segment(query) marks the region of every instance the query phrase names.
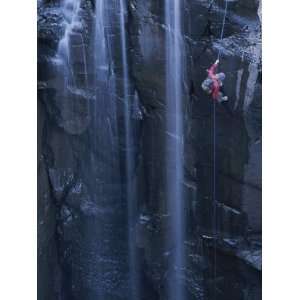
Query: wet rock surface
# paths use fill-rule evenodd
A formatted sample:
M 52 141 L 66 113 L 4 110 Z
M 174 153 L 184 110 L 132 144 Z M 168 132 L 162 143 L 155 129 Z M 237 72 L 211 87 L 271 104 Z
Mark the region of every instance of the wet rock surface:
M 113 55 L 116 80 L 118 131 L 114 129 L 106 117 L 105 107 L 101 107 L 96 117 L 94 111 L 97 92 L 94 88 L 95 69 L 92 58 L 94 51 L 92 37 L 94 33 L 95 1 L 82 0 L 80 16 L 82 26 L 77 35 L 72 36 L 72 53 L 76 87 L 64 91 L 56 55 L 59 43 L 65 32 L 64 18 L 58 1 L 45 1 L 38 5 L 38 170 L 39 177 L 38 202 L 38 300 L 98 299 L 113 300 L 130 299 L 128 255 L 128 221 L 124 175 L 126 151 L 133 151 L 135 159 L 133 179 L 137 184 L 138 213 L 134 221 L 135 245 L 139 259 L 141 300 L 167 300 L 167 277 L 176 266 L 170 265 L 170 258 L 174 251 L 172 243 L 165 243 L 169 231 L 166 190 L 165 139 L 170 138 L 166 132 L 165 69 L 165 43 L 164 2 L 157 0 L 128 0 L 127 29 L 131 98 L 138 97 L 138 105 L 133 107 L 135 132 L 133 149 L 127 149 L 122 137 L 124 129 L 123 100 L 121 90 L 122 74 L 120 46 L 117 42 Z M 182 184 L 185 196 L 186 240 L 184 246 L 186 265 L 181 281 L 188 300 L 210 299 L 261 300 L 261 71 L 261 40 L 259 0 L 230 1 L 223 41 L 219 41 L 225 1 L 185 0 L 184 13 L 184 42 L 186 53 L 186 75 L 183 83 L 184 95 L 184 180 Z M 214 227 L 212 192 L 213 149 L 212 102 L 201 89 L 201 82 L 206 78 L 206 70 L 215 60 L 219 50 L 221 54 L 220 69 L 226 73 L 225 88 L 230 101 L 228 106 L 217 105 L 216 162 L 217 228 Z M 118 40 L 120 33 L 115 29 L 110 39 Z M 112 27 L 118 23 L 112 17 Z
M 213 146 L 212 105 L 209 98 L 202 92 L 200 85 L 205 78 L 207 69 L 215 60 L 219 50 L 221 54 L 220 69 L 226 74 L 225 85 L 226 92 L 229 97 L 229 107 L 217 107 L 216 151 L 217 187 L 217 233 L 219 238 L 237 238 L 246 239 L 261 232 L 261 49 L 261 40 L 260 21 L 258 13 L 259 1 L 230 1 L 223 41 L 218 40 L 221 29 L 221 22 L 224 11 L 224 1 L 185 1 L 185 34 L 187 57 L 187 78 L 183 84 L 187 95 L 185 118 L 185 180 L 183 184 L 185 191 L 187 226 L 191 240 L 196 244 L 202 233 L 213 239 L 215 235 L 212 225 L 213 211 L 212 192 Z M 133 75 L 142 102 L 146 111 L 142 139 L 142 150 L 144 161 L 138 177 L 147 183 L 141 197 L 141 206 L 149 217 L 154 214 L 162 217 L 166 213 L 165 172 L 163 142 L 166 137 L 164 120 L 166 112 L 164 98 L 164 41 L 165 31 L 163 5 L 160 1 L 137 1 L 131 1 L 129 27 L 130 33 Z M 210 259 L 213 247 L 192 252 L 188 255 L 198 255 L 206 266 L 206 271 L 196 265 L 192 265 L 192 274 L 203 279 L 202 284 L 203 294 L 189 293 L 188 299 L 232 299 L 260 299 L 260 269 L 255 267 L 257 274 L 253 277 L 250 263 L 241 271 L 237 265 L 246 258 L 255 261 L 261 257 L 261 250 L 244 252 L 244 256 L 232 251 L 232 260 L 226 262 L 227 252 L 225 244 L 218 244 L 217 258 L 222 274 L 216 278 L 212 273 L 214 261 Z M 161 257 L 170 250 L 161 247 L 160 237 L 166 230 L 162 227 L 154 237 L 150 237 L 144 248 L 155 253 L 146 260 L 153 269 L 161 265 Z M 224 261 L 234 269 L 235 275 L 221 269 Z M 187 291 L 192 287 L 187 270 L 185 281 L 190 282 L 187 286 Z M 213 295 L 215 282 L 219 282 L 217 295 Z M 251 284 L 247 285 L 248 275 Z M 165 299 L 162 291 L 160 296 Z

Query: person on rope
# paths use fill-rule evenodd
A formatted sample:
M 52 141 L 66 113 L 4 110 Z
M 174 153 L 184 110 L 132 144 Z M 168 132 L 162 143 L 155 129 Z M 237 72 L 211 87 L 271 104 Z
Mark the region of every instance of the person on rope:
M 223 86 L 223 82 L 225 79 L 225 74 L 221 72 L 216 74 L 216 72 L 219 62 L 218 58 L 215 63 L 207 70 L 208 74 L 208 77 L 204 80 L 202 84 L 202 88 L 207 94 L 211 95 L 212 99 L 219 102 L 220 103 L 228 101 L 228 97 L 225 94 Z

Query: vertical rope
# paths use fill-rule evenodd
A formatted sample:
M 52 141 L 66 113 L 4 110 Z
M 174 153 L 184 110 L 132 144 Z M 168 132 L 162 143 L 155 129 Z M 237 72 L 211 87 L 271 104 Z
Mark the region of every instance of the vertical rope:
M 224 14 L 223 18 L 222 27 L 220 38 L 221 42 L 223 40 L 224 32 L 225 25 L 226 21 L 227 12 L 228 8 L 228 0 L 225 0 L 225 7 Z M 218 60 L 220 57 L 220 53 L 221 49 L 219 49 L 218 54 Z
M 217 267 L 217 255 L 216 251 L 217 243 L 217 212 L 216 191 L 216 100 L 214 100 L 213 103 L 213 196 L 213 222 L 214 242 L 214 268 L 213 272 L 214 280 L 214 297 L 212 298 L 216 299 L 216 287 Z
M 213 291 L 214 297 L 213 295 L 214 300 L 216 299 L 216 288 L 217 266 L 217 239 L 218 235 L 217 228 L 217 210 L 216 189 L 216 101 L 218 100 L 214 100 L 213 103 L 213 196 L 213 222 L 214 244 L 214 293 Z M 223 19 L 221 32 L 220 37 L 220 41 L 224 40 L 223 39 L 226 19 L 228 7 L 228 0 L 225 0 L 225 7 Z M 218 55 L 218 59 L 219 61 L 220 57 L 221 48 L 219 48 Z

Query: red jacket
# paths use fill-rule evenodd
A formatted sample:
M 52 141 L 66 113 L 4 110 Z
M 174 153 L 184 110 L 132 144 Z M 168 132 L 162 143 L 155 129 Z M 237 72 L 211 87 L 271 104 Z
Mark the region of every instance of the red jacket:
M 211 94 L 213 99 L 216 100 L 218 98 L 220 89 L 220 84 L 216 76 L 216 71 L 218 64 L 215 63 L 209 68 L 208 73 L 208 77 L 213 81 L 212 94 Z

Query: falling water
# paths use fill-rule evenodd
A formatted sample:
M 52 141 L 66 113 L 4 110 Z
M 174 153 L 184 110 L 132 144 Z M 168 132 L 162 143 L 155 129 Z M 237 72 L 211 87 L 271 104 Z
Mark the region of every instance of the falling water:
M 135 226 L 136 204 L 136 192 L 133 177 L 134 166 L 133 135 L 133 129 L 131 115 L 131 100 L 129 82 L 128 57 L 127 56 L 127 42 L 125 18 L 127 14 L 127 10 L 125 4 L 125 0 L 119 0 L 120 10 L 120 26 L 121 40 L 122 58 L 123 80 L 123 89 L 124 109 L 125 129 L 126 163 L 126 194 L 128 209 L 128 236 L 129 266 L 130 296 L 130 300 L 140 300 L 139 293 L 138 274 L 137 267 L 137 254 L 135 246 Z
M 111 38 L 112 34 L 111 15 L 112 10 L 111 8 L 112 2 L 107 0 L 96 0 L 95 13 L 95 24 L 94 47 L 95 89 L 95 93 L 96 97 L 94 107 L 93 106 L 95 128 L 100 139 L 98 147 L 100 146 L 106 153 L 107 158 L 111 157 L 115 162 L 115 167 L 105 170 L 105 181 L 109 181 L 113 179 L 118 172 L 117 169 L 119 168 L 117 160 L 118 152 L 117 141 L 115 137 L 117 137 L 117 130 L 116 93 L 116 77 L 112 57 L 112 53 L 114 46 Z M 105 151 L 103 148 L 105 144 Z
M 182 184 L 183 176 L 183 88 L 183 68 L 184 48 L 182 40 L 182 28 L 181 20 L 182 0 L 165 0 L 165 17 L 167 29 L 166 32 L 166 108 L 167 152 L 166 156 L 167 162 L 167 186 L 168 204 L 171 221 L 171 228 L 170 245 L 172 249 L 169 285 L 169 299 L 176 300 L 183 300 L 184 296 L 183 287 L 181 282 L 184 265 L 184 219 L 183 196 Z
M 126 199 L 128 207 L 128 251 L 129 273 L 129 298 L 132 300 L 139 300 L 138 291 L 135 242 L 134 225 L 135 205 L 136 199 L 133 179 L 133 162 L 134 158 L 131 116 L 131 99 L 128 63 L 127 50 L 126 21 L 127 11 L 125 1 L 121 0 L 96 0 L 96 7 L 95 49 L 96 83 L 96 99 L 95 118 L 101 125 L 97 125 L 98 128 L 106 128 L 102 120 L 109 119 L 111 126 L 103 133 L 114 132 L 115 136 L 124 141 L 126 177 Z M 122 75 L 121 86 L 121 97 L 123 101 L 124 130 L 118 129 L 116 117 L 117 113 L 116 108 L 117 95 L 116 97 L 116 76 L 114 72 L 114 56 L 118 48 L 115 43 L 120 43 Z M 105 135 L 102 139 L 112 153 L 119 150 L 117 144 L 110 144 Z M 115 24 L 119 25 L 120 39 L 118 42 L 115 33 Z M 113 22 L 116 15 L 118 16 L 118 23 Z M 124 137 L 119 135 L 124 131 Z M 118 156 L 117 152 L 114 156 Z
M 59 42 L 58 47 L 57 54 L 55 59 L 57 64 L 62 66 L 64 75 L 65 87 L 71 86 L 75 86 L 74 69 L 73 71 L 71 52 L 71 37 L 76 35 L 79 36 L 83 43 L 83 39 L 80 30 L 82 29 L 82 25 L 80 21 L 79 14 L 80 10 L 81 0 L 64 0 L 62 3 L 62 10 L 64 18 L 65 30 L 63 38 Z M 84 69 L 85 75 L 87 75 L 86 58 L 86 54 L 84 49 L 82 54 L 84 62 Z M 87 78 L 85 81 L 87 84 Z

